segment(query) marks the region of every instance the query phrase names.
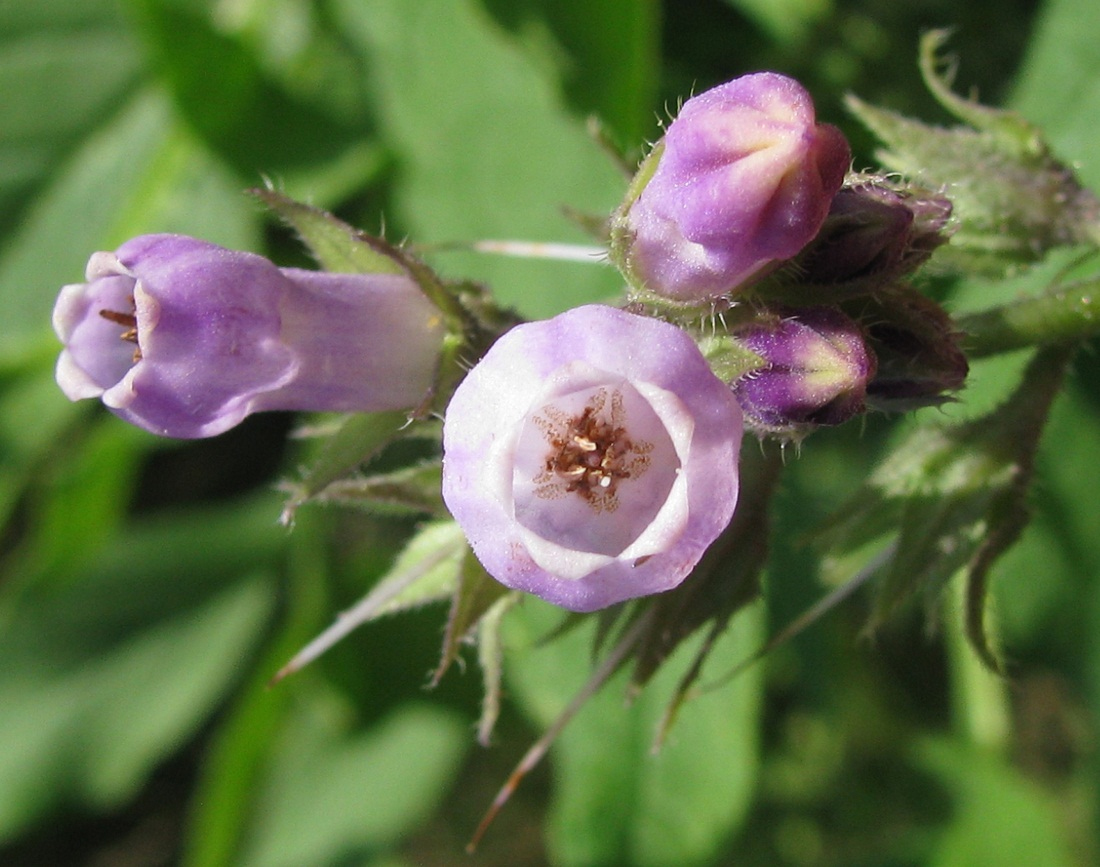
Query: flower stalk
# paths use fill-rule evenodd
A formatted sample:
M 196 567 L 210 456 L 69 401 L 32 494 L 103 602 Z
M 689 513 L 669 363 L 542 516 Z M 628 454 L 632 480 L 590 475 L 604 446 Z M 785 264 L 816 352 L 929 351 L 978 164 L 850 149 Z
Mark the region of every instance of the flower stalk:
M 1035 297 L 1025 298 L 995 307 L 958 317 L 955 324 L 965 333 L 964 346 L 970 359 L 986 357 L 1038 345 L 1046 345 L 1086 339 L 1100 333 L 1100 311 L 1098 301 L 1100 278 L 1092 278 Z

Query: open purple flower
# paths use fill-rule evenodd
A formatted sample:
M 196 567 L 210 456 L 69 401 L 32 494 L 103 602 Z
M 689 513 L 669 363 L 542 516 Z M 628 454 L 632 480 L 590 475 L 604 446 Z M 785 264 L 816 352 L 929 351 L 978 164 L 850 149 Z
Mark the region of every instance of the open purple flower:
M 591 611 L 627 599 L 671 589 L 683 580 L 731 518 L 738 494 L 738 455 L 742 432 L 741 412 L 728 387 L 713 374 L 691 337 L 672 324 L 603 306 L 585 306 L 544 321 L 519 325 L 500 338 L 460 385 L 448 407 L 444 429 L 443 497 L 486 570 L 505 586 L 526 591 L 573 611 Z
M 86 283 L 64 286 L 54 308 L 53 325 L 64 346 L 57 365 L 57 382 L 70 399 L 100 398 L 113 413 L 153 433 L 180 438 L 210 437 L 238 424 L 250 413 L 263 410 L 373 411 L 411 408 L 424 398 L 432 383 L 444 329 L 437 311 L 411 279 L 390 275 L 352 275 L 279 268 L 259 255 L 229 250 L 194 238 L 175 235 L 146 235 L 130 240 L 113 253 L 94 253 L 87 266 Z
M 632 282 L 649 292 L 680 302 L 697 303 L 733 293 L 778 261 L 794 257 L 818 232 L 850 164 L 850 148 L 837 128 L 816 122 L 811 97 L 797 81 L 775 73 L 756 73 L 739 78 L 689 99 L 639 172 L 639 178 L 615 221 L 612 253 Z

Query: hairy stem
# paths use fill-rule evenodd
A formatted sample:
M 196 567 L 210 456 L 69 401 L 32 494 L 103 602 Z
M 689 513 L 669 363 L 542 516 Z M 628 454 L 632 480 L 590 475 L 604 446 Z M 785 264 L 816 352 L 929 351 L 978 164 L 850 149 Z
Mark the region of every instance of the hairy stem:
M 958 318 L 955 323 L 966 335 L 963 342 L 964 348 L 971 359 L 989 356 L 1037 345 L 1046 345 L 1086 339 L 1100 332 L 1100 279 L 1095 278 L 1064 286 L 1040 296 L 1023 299 Z

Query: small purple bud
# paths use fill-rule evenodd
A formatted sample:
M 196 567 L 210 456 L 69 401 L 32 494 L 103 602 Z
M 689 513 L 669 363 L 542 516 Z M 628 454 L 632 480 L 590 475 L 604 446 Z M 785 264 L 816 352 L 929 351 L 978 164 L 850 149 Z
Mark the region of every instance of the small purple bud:
M 951 202 L 942 195 L 915 188 L 899 188 L 873 177 L 858 177 L 850 181 L 834 198 L 828 215 L 817 237 L 796 259 L 799 286 L 842 290 L 847 294 L 874 291 L 915 270 L 929 258 L 934 250 L 948 240 L 946 229 L 952 210 Z
M 624 600 L 668 590 L 682 582 L 732 517 L 738 491 L 738 457 L 742 431 L 741 411 L 728 387 L 714 376 L 693 340 L 682 330 L 666 322 L 599 305 L 576 308 L 549 320 L 519 325 L 501 337 L 461 383 L 447 409 L 444 430 L 443 497 L 485 569 L 500 582 L 576 612 L 595 610 Z
M 760 432 L 796 434 L 811 426 L 836 425 L 863 411 L 867 385 L 876 370 L 875 357 L 868 351 L 860 326 L 837 308 L 814 307 L 766 314 L 737 330 L 734 335 L 739 343 L 761 357 L 766 364 L 732 382 L 732 388 L 745 413 L 746 424 Z
M 94 253 L 87 266 L 86 283 L 64 286 L 54 308 L 53 325 L 64 346 L 57 365 L 57 382 L 69 399 L 98 398 L 116 415 L 155 434 L 179 438 L 209 437 L 230 429 L 251 413 L 264 410 L 371 411 L 411 408 L 420 402 L 431 388 L 444 331 L 438 312 L 411 279 L 392 275 L 352 275 L 279 268 L 259 255 L 229 250 L 194 238 L 175 235 L 146 235 L 130 240 L 113 253 Z
M 793 257 L 817 234 L 850 164 L 850 149 L 841 132 L 833 126 L 816 123 L 814 107 L 807 91 L 793 79 L 774 73 L 758 73 L 741 77 L 688 100 L 639 172 L 639 180 L 614 220 L 612 252 L 635 287 L 681 303 L 703 302 L 735 292 L 778 262 Z M 640 192 L 635 188 L 649 175 Z

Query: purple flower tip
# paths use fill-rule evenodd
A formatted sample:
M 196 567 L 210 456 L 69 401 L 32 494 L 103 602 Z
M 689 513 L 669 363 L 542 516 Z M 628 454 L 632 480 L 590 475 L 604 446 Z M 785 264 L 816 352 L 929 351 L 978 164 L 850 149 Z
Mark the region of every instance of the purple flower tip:
M 850 164 L 850 149 L 841 132 L 833 126 L 816 123 L 811 97 L 799 83 L 782 75 L 767 72 L 743 76 L 688 100 L 639 174 L 653 173 L 635 199 L 627 202 L 617 219 L 613 251 L 631 280 L 652 293 L 681 302 L 700 302 L 733 293 L 780 261 L 793 257 L 817 234 Z
M 113 413 L 153 433 L 180 438 L 211 437 L 235 425 L 252 412 L 273 409 L 359 411 L 410 408 L 420 401 L 431 386 L 444 329 L 436 310 L 410 279 L 388 275 L 347 275 L 279 268 L 262 257 L 179 235 L 144 235 L 127 242 L 114 253 L 94 253 L 88 264 L 85 283 L 64 286 L 53 310 L 53 325 L 64 346 L 57 365 L 57 382 L 69 399 L 100 398 Z
M 517 326 L 500 338 L 460 385 L 448 407 L 444 429 L 443 497 L 484 567 L 497 581 L 574 611 L 592 611 L 624 600 L 670 589 L 683 581 L 731 518 L 738 494 L 738 454 L 742 431 L 741 411 L 727 386 L 714 376 L 691 337 L 672 324 L 603 306 L 585 306 L 548 320 Z
M 860 326 L 845 314 L 833 308 L 816 307 L 767 315 L 737 331 L 735 335 L 739 342 L 764 360 L 765 365 L 736 380 L 732 386 L 750 425 L 760 431 L 793 433 L 810 425 L 836 425 L 864 410 L 868 383 L 875 373 L 876 359 L 868 350 Z

